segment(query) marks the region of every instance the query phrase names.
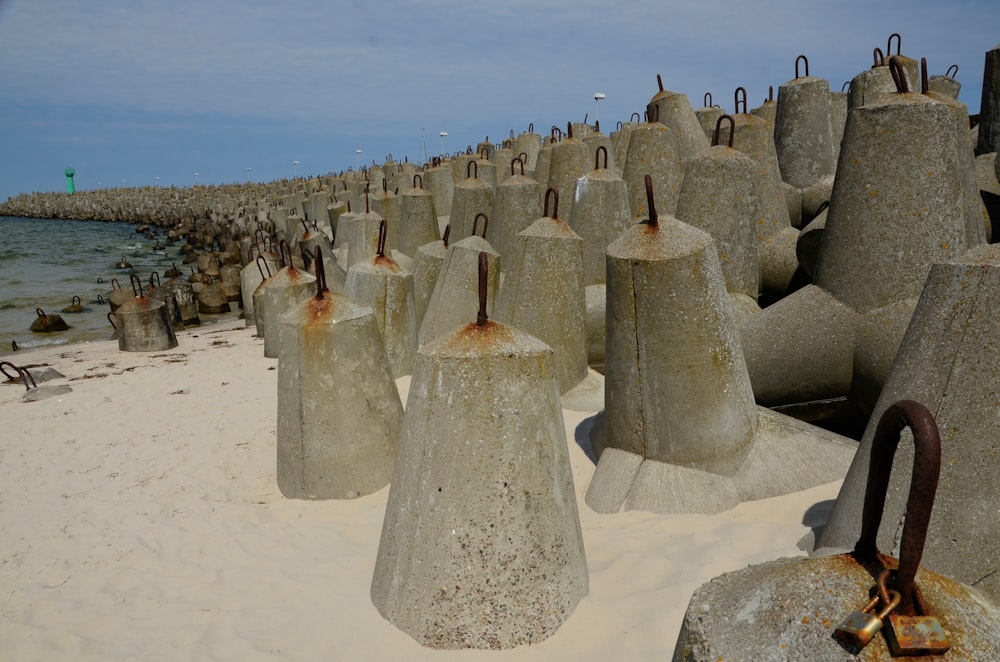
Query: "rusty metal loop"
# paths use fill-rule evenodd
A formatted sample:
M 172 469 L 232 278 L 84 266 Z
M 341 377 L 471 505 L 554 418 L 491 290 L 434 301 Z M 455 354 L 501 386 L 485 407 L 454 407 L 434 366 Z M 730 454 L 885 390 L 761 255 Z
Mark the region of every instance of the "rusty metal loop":
M 600 133 L 600 127 L 599 120 L 596 120 L 595 118 L 595 131 L 596 133 Z
M 558 190 L 553 187 L 549 187 L 546 191 L 544 202 L 544 206 L 543 217 L 551 218 L 555 219 L 559 217 L 557 216 L 559 197 Z M 553 204 L 551 217 L 549 214 L 549 203 L 550 193 L 553 197 Z
M 630 116 L 630 122 L 634 121 L 638 123 L 641 119 L 641 115 L 637 112 L 633 112 Z
M 412 187 L 417 188 L 423 189 L 423 182 L 421 174 L 413 174 Z M 419 186 L 418 184 L 419 181 Z
M 135 274 L 130 274 L 130 283 L 132 286 L 134 294 L 139 298 L 143 297 L 142 286 L 141 279 Z
M 158 288 L 162 285 L 161 284 L 159 275 L 157 271 L 152 271 L 150 275 L 149 282 L 150 286 Z M 155 278 L 155 285 L 154 282 L 154 276 Z
M 518 154 L 518 156 L 522 161 L 522 162 L 526 163 L 528 156 L 523 150 L 522 152 Z
M 104 282 L 103 278 L 102 277 L 98 277 L 96 282 L 99 284 L 103 284 Z
M 98 294 L 97 299 L 97 303 L 103 305 L 105 302 L 102 295 L 100 294 Z
M 449 240 L 451 229 L 451 225 L 447 224 L 444 231 L 442 238 L 443 245 L 446 250 L 449 245 Z
M 116 317 L 117 319 L 117 314 L 113 311 L 109 312 L 108 312 L 106 316 L 109 322 L 115 330 L 117 332 L 118 328 L 114 321 L 112 320 L 112 316 Z
M 379 224 L 377 244 L 377 256 L 385 258 L 385 246 L 387 234 L 387 221 L 383 218 Z
M 844 81 L 846 82 L 842 85 L 841 92 L 850 92 L 850 89 L 852 85 L 852 81 Z
M 524 176 L 524 160 L 520 156 L 512 158 L 510 168 L 511 172 L 511 176 L 515 175 L 514 167 L 515 163 L 519 163 L 521 170 L 521 175 Z
M 310 233 L 309 232 L 309 228 L 307 224 L 305 219 L 300 220 L 300 222 L 306 234 Z
M 650 174 L 646 174 L 644 178 L 644 182 L 649 212 L 649 217 L 646 224 L 654 228 L 658 227 L 658 216 L 655 207 L 654 200 L 652 179 Z
M 767 100 L 768 102 L 772 102 L 774 101 L 773 90 L 773 85 L 769 85 L 768 99 Z
M 892 49 L 891 47 L 893 38 L 896 38 L 897 47 L 896 51 L 896 55 L 901 55 L 901 35 L 898 33 L 893 33 L 888 37 L 887 44 L 886 54 L 892 55 Z
M 82 301 L 80 297 L 78 295 L 74 295 L 71 300 L 71 305 L 75 305 L 79 306 L 82 305 Z
M 713 136 L 712 146 L 718 146 L 720 137 L 721 125 L 724 120 L 728 120 L 730 125 L 728 140 L 728 147 L 732 149 L 735 130 L 735 119 L 730 115 L 724 114 L 718 118 Z
M 489 151 L 487 147 L 483 147 L 480 151 L 479 155 L 481 160 L 488 160 L 488 157 Z
M 928 71 L 926 57 L 921 57 L 921 94 L 926 95 L 929 90 Z
M 528 126 L 528 131 L 529 133 L 533 133 L 534 131 L 534 127 L 533 122 L 530 122 Z
M 388 194 L 388 187 L 387 189 L 388 184 L 388 180 L 384 178 L 382 180 L 382 185 L 383 193 Z
M 894 587 L 903 597 L 898 613 L 910 615 L 914 614 L 914 579 L 921 559 L 940 473 L 940 439 L 937 426 L 931 413 L 924 405 L 912 400 L 902 400 L 890 406 L 881 416 L 871 446 L 871 456 L 862 517 L 862 530 L 854 550 L 854 556 L 860 561 L 878 559 L 877 536 L 882 517 L 893 460 L 903 427 L 909 427 L 913 433 L 914 443 L 913 467 L 900 545 L 899 562 L 895 575 Z
M 36 313 L 38 317 L 46 317 L 44 310 L 40 308 L 36 308 Z
M 658 123 L 660 119 L 659 105 L 654 104 L 651 108 L 651 115 L 649 121 L 652 123 Z
M 270 268 L 268 263 L 261 254 L 257 256 L 256 260 L 255 260 L 263 280 L 266 280 L 271 277 Z M 267 272 L 267 276 L 264 276 L 264 272 L 265 268 Z M 263 263 L 263 269 L 261 266 Z
M 486 308 L 487 306 L 488 282 L 488 254 L 484 251 L 480 251 L 478 258 L 478 287 L 479 309 L 477 315 L 476 325 L 481 327 L 487 325 L 488 319 Z
M 478 178 L 478 166 L 475 160 L 470 160 L 467 164 L 467 178 Z M 470 170 L 475 172 L 470 175 Z
M 472 235 L 476 235 L 476 231 L 478 226 L 478 221 L 481 216 L 484 222 L 483 225 L 483 229 L 481 237 L 485 240 L 489 219 L 484 213 L 480 212 L 475 216 L 472 228 Z
M 328 290 L 324 264 L 322 258 L 322 254 L 320 246 L 318 244 L 314 247 L 313 258 L 315 265 L 315 271 L 317 286 L 317 290 L 316 299 L 322 299 L 324 294 Z
M 946 71 L 945 77 L 953 77 L 957 75 L 959 68 L 957 64 L 952 64 Z
M 886 64 L 884 52 L 878 47 L 873 48 L 873 64 L 872 69 Z
M 747 114 L 747 91 L 745 87 L 739 85 L 734 92 L 734 112 L 740 115 L 740 105 L 742 101 L 743 114 Z
M 657 79 L 657 83 L 659 91 L 662 92 L 664 91 L 664 88 L 662 80 L 661 75 L 658 73 L 656 77 Z
M 909 92 L 908 84 L 901 58 L 897 55 L 894 55 L 889 58 L 889 69 L 898 93 L 905 93 Z
M 120 289 L 121 287 L 117 279 L 118 278 L 112 278 L 111 281 L 112 288 L 113 290 Z
M 623 127 L 623 125 L 622 121 L 618 120 L 616 124 L 616 131 L 620 131 Z
M 17 367 L 15 366 L 21 376 L 27 392 L 33 388 L 37 388 L 37 384 L 33 376 L 27 368 L 23 367 Z M 29 379 L 31 383 L 31 386 L 28 385 Z
M 9 361 L 0 361 L 0 370 L 7 379 L 12 381 L 17 379 L 19 375 L 19 368 L 15 365 Z M 14 375 L 9 374 L 4 368 L 4 366 L 9 366 L 16 371 Z
M 607 149 L 603 144 L 597 147 L 595 154 L 595 170 L 601 169 L 600 165 L 600 158 L 602 151 L 604 156 L 603 165 L 603 169 L 608 169 L 608 154 Z
M 572 139 L 573 137 L 573 131 L 572 122 L 568 121 L 567 122 L 567 131 L 566 135 L 568 139 Z
M 706 92 L 703 96 L 703 107 L 708 108 L 712 106 L 713 101 L 711 92 Z
M 805 67 L 805 77 L 809 77 L 809 71 L 808 58 L 803 54 L 801 54 L 796 57 L 795 64 L 795 78 L 797 79 L 800 77 L 799 72 L 799 63 L 800 61 L 804 62 Z

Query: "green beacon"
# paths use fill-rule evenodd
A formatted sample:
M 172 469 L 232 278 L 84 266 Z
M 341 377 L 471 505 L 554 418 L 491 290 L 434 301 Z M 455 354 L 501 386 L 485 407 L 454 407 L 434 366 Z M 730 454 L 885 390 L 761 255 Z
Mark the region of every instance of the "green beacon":
M 66 177 L 66 183 L 67 193 L 71 195 L 75 192 L 75 188 L 74 181 L 75 170 L 71 167 L 67 167 L 64 172 Z

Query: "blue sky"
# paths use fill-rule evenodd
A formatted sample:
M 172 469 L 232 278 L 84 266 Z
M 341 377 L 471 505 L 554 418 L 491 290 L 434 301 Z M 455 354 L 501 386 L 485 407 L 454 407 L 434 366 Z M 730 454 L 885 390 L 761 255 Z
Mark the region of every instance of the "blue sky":
M 746 86 L 752 108 L 793 77 L 796 55 L 808 55 L 811 75 L 826 78 L 835 90 L 871 64 L 873 47 L 885 48 L 889 33 L 901 33 L 903 55 L 927 57 L 932 75 L 959 64 L 960 98 L 974 114 L 980 107 L 984 54 L 1000 40 L 1000 1 L 983 0 L 883 2 L 782 0 L 767 3 L 562 0 L 461 1 L 445 0 L 285 1 L 139 0 L 0 0 L 0 201 L 22 192 L 64 190 L 63 168 L 75 167 L 77 189 L 126 186 L 260 181 L 338 171 L 356 165 L 356 148 L 364 162 L 423 158 L 422 130 L 428 156 L 441 151 L 440 131 L 448 131 L 444 149 L 451 153 L 489 137 L 496 142 L 533 124 L 538 132 L 595 114 L 594 92 L 607 94 L 598 111 L 605 131 L 639 111 L 656 92 L 656 74 L 661 74 L 667 89 L 685 94 L 699 108 L 705 92 L 731 112 L 735 87 Z

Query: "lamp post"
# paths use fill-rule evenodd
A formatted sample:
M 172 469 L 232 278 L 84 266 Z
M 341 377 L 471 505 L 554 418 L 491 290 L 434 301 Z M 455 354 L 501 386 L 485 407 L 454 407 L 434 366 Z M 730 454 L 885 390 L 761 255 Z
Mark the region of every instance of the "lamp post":
M 156 186 L 159 187 L 160 176 L 156 176 L 155 178 L 156 182 Z
M 356 166 L 358 171 L 360 172 L 360 156 L 363 152 L 364 151 L 360 149 L 356 149 L 355 154 L 356 152 Z
M 197 186 L 199 173 L 197 172 L 194 173 L 195 182 L 195 186 Z
M 294 176 L 294 178 L 297 178 L 297 166 L 301 163 L 297 160 L 293 160 Z
M 599 102 L 607 97 L 603 92 L 596 92 L 593 97 L 595 101 L 595 126 L 599 121 Z
M 442 157 L 445 153 L 444 140 L 448 135 L 448 133 L 442 130 L 439 134 L 440 139 L 441 143 L 441 153 Z
M 250 175 L 252 169 L 251 167 L 247 167 L 246 170 L 247 175 L 246 176 L 246 180 L 248 183 Z

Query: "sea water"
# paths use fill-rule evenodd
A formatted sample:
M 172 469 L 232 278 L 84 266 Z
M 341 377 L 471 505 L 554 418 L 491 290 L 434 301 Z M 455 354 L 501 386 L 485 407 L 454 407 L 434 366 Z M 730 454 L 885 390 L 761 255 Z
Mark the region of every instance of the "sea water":
M 106 300 L 115 283 L 131 291 L 130 274 L 138 275 L 145 293 L 151 273 L 155 270 L 160 276 L 175 263 L 185 271 L 179 251 L 181 243 L 168 244 L 162 230 L 155 239 L 135 231 L 139 224 L 12 217 L 0 217 L 0 355 L 11 361 L 12 341 L 20 349 L 110 339 L 114 331 L 107 317 L 110 307 Z M 37 317 L 36 308 L 50 315 L 57 314 L 71 327 L 65 331 L 50 333 L 34 333 L 29 328 Z M 80 313 L 66 313 L 61 310 L 71 305 L 74 296 L 79 296 L 85 311 Z M 115 268 L 123 258 L 130 264 L 131 268 Z M 221 316 L 210 316 L 205 321 L 217 320 Z

